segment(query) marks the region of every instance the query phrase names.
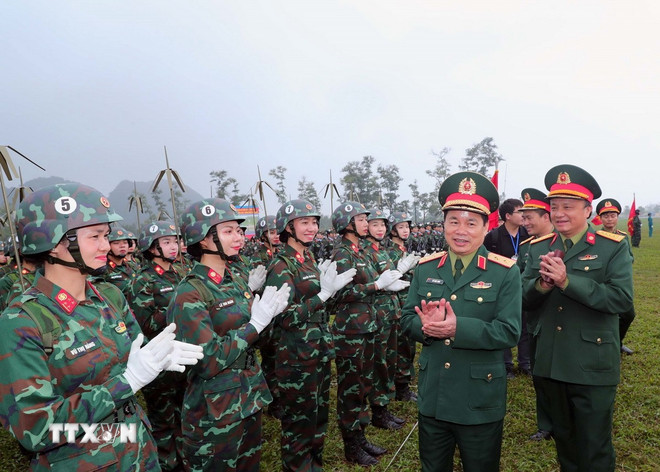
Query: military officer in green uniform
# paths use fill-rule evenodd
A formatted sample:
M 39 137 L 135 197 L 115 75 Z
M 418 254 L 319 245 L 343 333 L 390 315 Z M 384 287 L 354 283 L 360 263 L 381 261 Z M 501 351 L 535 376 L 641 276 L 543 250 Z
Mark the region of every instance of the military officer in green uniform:
M 522 274 L 527 263 L 529 250 L 533 240 L 551 233 L 554 229 L 550 217 L 550 204 L 545 193 L 534 188 L 526 188 L 520 193 L 524 203 L 521 208 L 523 225 L 530 237 L 520 243 L 518 265 Z M 539 391 L 538 378 L 532 374 L 533 385 L 535 390 L 536 404 L 537 431 L 530 436 L 531 440 L 538 441 L 552 439 L 552 427 L 548 412 L 547 401 Z M 536 339 L 534 335 L 538 321 L 537 313 L 526 312 L 527 320 L 526 327 L 530 340 L 530 356 L 532 371 L 534 364 L 534 353 L 536 349 Z
M 418 407 L 419 411 L 419 449 L 423 471 L 453 471 L 454 450 L 458 444 L 464 471 L 494 472 L 499 470 L 504 415 L 506 408 L 506 369 L 502 361 L 503 350 L 516 345 L 521 331 L 521 294 L 520 273 L 513 260 L 487 251 L 482 245 L 488 230 L 488 215 L 498 208 L 499 200 L 496 188 L 485 176 L 472 172 L 459 172 L 446 179 L 439 190 L 439 200 L 445 216 L 445 237 L 450 250 L 423 258 L 414 273 L 401 321 L 404 333 L 424 344 L 419 359 Z
M 600 201 L 596 208 L 596 212 L 600 218 L 603 224 L 603 230 L 615 234 L 624 236 L 625 241 L 628 242 L 627 233 L 617 229 L 618 218 L 621 211 L 621 206 L 619 202 L 612 198 L 605 198 Z M 634 306 L 629 312 L 619 315 L 619 334 L 621 345 L 621 352 L 631 356 L 634 351 L 623 344 L 623 340 L 635 316 Z M 632 258 L 632 249 L 630 249 Z
M 592 200 L 600 196 L 601 190 L 595 179 L 587 171 L 572 165 L 564 164 L 551 168 L 546 175 L 545 182 L 551 204 L 551 218 L 556 231 L 533 241 L 523 276 L 523 306 L 538 317 L 534 375 L 539 376 L 539 389 L 549 400 L 549 411 L 559 464 L 563 471 L 613 471 L 615 467 L 615 454 L 612 442 L 612 421 L 616 387 L 620 379 L 619 328 L 618 314 L 630 311 L 633 303 L 632 258 L 623 236 L 601 231 L 594 232 L 588 221 L 592 211 Z

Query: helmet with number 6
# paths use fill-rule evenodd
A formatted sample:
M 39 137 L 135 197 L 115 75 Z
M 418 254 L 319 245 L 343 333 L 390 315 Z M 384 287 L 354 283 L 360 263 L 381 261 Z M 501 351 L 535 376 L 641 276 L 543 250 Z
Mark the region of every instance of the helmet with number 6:
M 200 242 L 216 224 L 228 221 L 235 221 L 240 224 L 245 220 L 241 218 L 236 209 L 231 203 L 223 199 L 217 198 L 210 198 L 193 203 L 184 210 L 181 216 L 181 224 L 180 226 L 186 246 L 190 246 Z
M 332 223 L 336 232 L 341 233 L 345 232 L 354 217 L 361 214 L 369 215 L 370 213 L 363 204 L 353 201 L 347 201 L 340 204 L 335 210 L 332 215 Z
M 70 231 L 75 229 L 98 224 L 119 221 L 124 219 L 111 209 L 108 199 L 95 189 L 81 184 L 73 183 L 66 183 L 42 188 L 26 196 L 17 209 L 17 228 L 21 243 L 21 249 L 24 255 L 30 255 L 44 253 L 54 248 L 65 235 L 70 236 Z

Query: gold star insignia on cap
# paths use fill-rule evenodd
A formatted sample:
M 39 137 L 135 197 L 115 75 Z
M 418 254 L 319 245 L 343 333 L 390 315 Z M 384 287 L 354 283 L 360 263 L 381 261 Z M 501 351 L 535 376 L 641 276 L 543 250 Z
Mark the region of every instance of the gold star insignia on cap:
M 571 180 L 569 174 L 566 172 L 561 172 L 558 174 L 557 183 L 562 184 L 567 184 L 571 183 Z
M 604 207 L 611 207 L 613 206 L 611 202 L 609 200 L 605 202 Z
M 476 185 L 475 181 L 471 178 L 464 178 L 459 184 L 458 192 L 463 194 L 474 195 L 476 191 Z
M 523 198 L 524 198 L 525 203 L 526 202 L 528 201 L 532 198 L 531 197 L 529 193 L 525 193 Z

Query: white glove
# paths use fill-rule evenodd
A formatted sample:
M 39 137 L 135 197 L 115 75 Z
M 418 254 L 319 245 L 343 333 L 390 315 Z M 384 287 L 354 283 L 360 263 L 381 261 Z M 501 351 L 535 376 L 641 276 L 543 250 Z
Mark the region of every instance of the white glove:
M 404 274 L 416 266 L 420 259 L 420 257 L 413 254 L 409 254 L 402 257 L 399 261 L 397 265 L 397 270 L 403 274 Z
M 141 332 L 132 343 L 124 376 L 135 394 L 143 387 L 148 384 L 156 378 L 160 372 L 170 365 L 171 359 L 169 355 L 172 349 L 172 343 L 175 337 L 174 332 L 176 326 L 173 322 L 143 347 L 141 347 L 144 337 Z
M 385 288 L 385 290 L 390 291 L 396 292 L 400 291 L 409 287 L 410 283 L 409 281 L 400 280 L 396 280 L 390 285 Z
M 321 291 L 318 295 L 320 299 L 324 302 L 334 295 L 339 290 L 349 283 L 353 278 L 357 272 L 355 268 L 352 268 L 340 274 L 337 273 L 336 262 L 332 262 L 328 266 L 325 271 L 320 274 Z
M 263 265 L 259 265 L 253 269 L 249 272 L 248 285 L 252 292 L 256 292 L 262 287 L 265 282 L 267 275 L 267 271 Z
M 256 295 L 252 304 L 251 311 L 251 320 L 248 322 L 254 326 L 258 333 L 261 333 L 274 317 L 285 309 L 289 302 L 290 288 L 288 284 L 284 284 L 279 290 L 274 286 L 267 286 L 264 290 L 262 296 Z
M 377 290 L 383 290 L 395 281 L 401 278 L 402 273 L 396 270 L 390 270 L 388 269 L 381 273 L 379 277 L 376 281 L 376 286 Z
M 328 268 L 332 262 L 330 259 L 323 259 L 318 262 L 317 266 L 322 274 L 323 273 L 328 269 Z
M 172 343 L 172 350 L 170 356 L 170 361 L 165 370 L 171 371 L 184 372 L 186 365 L 194 365 L 204 357 L 203 350 L 201 346 L 174 340 Z

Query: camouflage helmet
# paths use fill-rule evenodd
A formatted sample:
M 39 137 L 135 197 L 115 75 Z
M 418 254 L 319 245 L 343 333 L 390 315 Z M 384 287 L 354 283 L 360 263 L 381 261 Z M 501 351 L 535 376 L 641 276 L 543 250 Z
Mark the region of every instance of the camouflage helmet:
M 117 225 L 113 225 L 112 229 L 108 236 L 108 241 L 111 242 L 132 239 L 129 235 L 129 231 L 127 231 L 124 227 Z
M 286 226 L 292 221 L 299 218 L 308 217 L 313 217 L 320 218 L 320 214 L 316 208 L 308 201 L 300 199 L 288 201 L 278 209 L 276 216 L 276 229 L 279 235 L 285 231 Z
M 347 201 L 340 204 L 335 210 L 332 215 L 332 224 L 336 232 L 341 233 L 347 228 L 353 218 L 358 215 L 363 214 L 369 215 L 369 212 L 363 204 L 353 201 Z
M 276 229 L 276 217 L 272 215 L 268 215 L 260 218 L 257 222 L 255 228 L 255 238 L 259 239 L 271 229 Z
M 180 227 L 186 246 L 190 246 L 204 239 L 212 227 L 219 223 L 230 221 L 235 221 L 240 224 L 245 220 L 241 218 L 236 209 L 231 203 L 223 199 L 217 198 L 209 198 L 194 203 L 187 207 L 183 212 L 181 216 L 181 223 Z
M 412 217 L 409 213 L 405 212 L 396 211 L 392 212 L 388 219 L 390 226 L 393 227 L 400 223 L 407 222 L 412 226 Z
M 375 208 L 369 208 L 368 210 L 369 214 L 368 217 L 368 221 L 371 221 L 380 219 L 385 220 L 386 224 L 387 225 L 389 221 L 388 217 L 386 217 L 382 210 Z
M 162 237 L 169 236 L 177 236 L 176 227 L 172 221 L 154 221 L 143 226 L 140 232 L 138 240 L 138 250 L 142 252 L 148 251 L 154 241 Z
M 111 209 L 108 199 L 98 191 L 88 186 L 76 183 L 66 183 L 45 187 L 27 195 L 17 208 L 17 228 L 21 241 L 21 250 L 24 255 L 29 255 L 43 253 L 51 250 L 56 246 L 68 231 L 88 226 L 119 221 L 124 219 Z

